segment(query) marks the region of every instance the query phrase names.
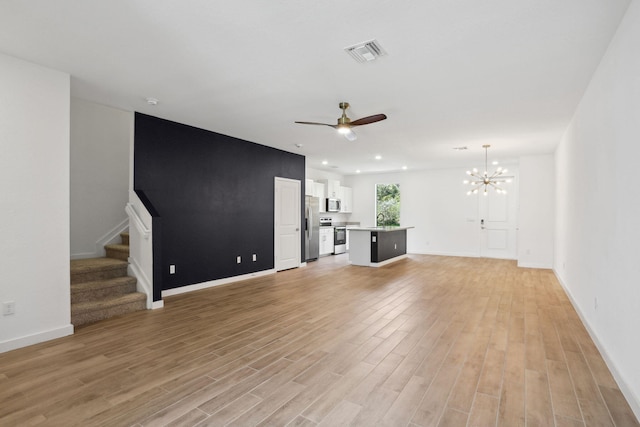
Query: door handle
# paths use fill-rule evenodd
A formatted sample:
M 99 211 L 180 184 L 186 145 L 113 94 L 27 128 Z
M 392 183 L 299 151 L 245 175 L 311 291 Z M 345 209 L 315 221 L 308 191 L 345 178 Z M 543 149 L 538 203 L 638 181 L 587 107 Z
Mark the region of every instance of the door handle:
M 485 229 L 484 223 L 484 219 L 481 219 L 480 225 L 481 223 L 481 229 Z

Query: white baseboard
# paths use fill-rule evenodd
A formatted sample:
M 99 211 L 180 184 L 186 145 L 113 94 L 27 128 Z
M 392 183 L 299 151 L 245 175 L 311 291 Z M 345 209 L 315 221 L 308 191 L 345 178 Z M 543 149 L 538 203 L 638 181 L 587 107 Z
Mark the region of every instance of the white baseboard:
M 205 282 L 162 291 L 162 297 L 171 296 L 208 288 L 245 280 L 253 278 L 277 273 L 275 269 L 271 269 L 258 272 L 237 276 Z
M 71 324 L 65 326 L 47 331 L 42 332 L 35 334 L 0 342 L 0 353 L 1 353 L 32 345 L 74 334 L 74 326 Z
M 95 252 L 86 252 L 84 253 L 79 253 L 71 254 L 70 257 L 71 260 L 86 259 L 91 258 L 95 258 L 100 257 L 105 255 L 100 255 Z
M 636 417 L 636 418 L 640 419 L 640 398 L 634 394 L 622 376 L 602 343 L 595 332 L 591 327 L 586 317 L 572 295 L 568 287 L 554 268 L 553 270 L 554 274 L 558 281 L 560 283 L 581 320 L 591 338 L 601 354 L 608 368 L 612 374 L 622 393 L 625 397 Z

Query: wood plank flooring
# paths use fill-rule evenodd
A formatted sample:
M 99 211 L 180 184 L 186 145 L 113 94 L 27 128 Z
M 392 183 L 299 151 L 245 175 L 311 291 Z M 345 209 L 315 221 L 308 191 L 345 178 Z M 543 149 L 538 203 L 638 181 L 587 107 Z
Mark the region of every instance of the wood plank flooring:
M 268 426 L 339 426 L 639 426 L 638 422 L 551 270 L 518 269 L 513 261 L 416 255 L 382 268 L 350 267 L 346 255 L 323 258 L 304 267 L 238 283 L 166 298 L 164 309 L 134 313 L 77 329 L 75 335 L 0 355 L 0 426 L 27 425 L 66 426 Z

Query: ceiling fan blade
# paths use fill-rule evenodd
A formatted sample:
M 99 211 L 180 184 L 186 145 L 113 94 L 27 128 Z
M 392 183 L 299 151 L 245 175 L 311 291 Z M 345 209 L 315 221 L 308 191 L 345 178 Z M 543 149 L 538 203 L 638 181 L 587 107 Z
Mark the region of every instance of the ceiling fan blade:
M 299 124 L 316 125 L 320 125 L 327 126 L 335 128 L 337 126 L 332 124 L 313 122 L 295 121 L 295 123 Z
M 383 120 L 387 119 L 387 116 L 384 114 L 378 114 L 370 116 L 369 116 L 355 120 L 350 123 L 350 126 L 357 126 L 364 125 L 377 122 Z
M 349 131 L 342 133 L 347 140 L 350 141 L 354 141 L 357 139 L 357 135 L 350 129 L 347 130 Z

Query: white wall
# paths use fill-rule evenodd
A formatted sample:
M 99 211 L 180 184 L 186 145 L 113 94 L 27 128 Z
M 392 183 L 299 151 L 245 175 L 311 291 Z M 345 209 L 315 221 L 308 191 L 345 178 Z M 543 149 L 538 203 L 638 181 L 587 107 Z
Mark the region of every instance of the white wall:
M 555 164 L 553 155 L 538 155 L 536 156 L 524 156 L 519 159 L 519 182 L 518 243 L 518 266 L 534 268 L 553 268 L 555 221 Z
M 342 175 L 334 172 L 327 171 L 306 167 L 305 170 L 306 178 L 311 179 L 315 181 L 327 179 L 328 180 L 337 180 L 341 182 L 341 185 L 344 178 Z
M 128 200 L 130 135 L 133 124 L 133 113 L 112 108 L 71 97 L 71 153 L 70 157 L 71 259 L 104 256 L 103 245 L 111 241 L 113 237 L 119 242 L 118 233 L 128 226 L 127 216 L 124 209 Z
M 556 153 L 556 173 L 558 185 L 556 199 L 556 248 L 554 268 L 599 347 L 636 414 L 640 418 L 640 341 L 637 336 L 640 323 L 640 203 L 638 187 L 638 162 L 640 158 L 640 56 L 638 50 L 640 43 L 640 1 L 633 1 L 592 80 Z
M 71 334 L 74 327 L 70 324 L 69 213 L 69 144 L 70 76 L 66 74 L 0 54 L 0 179 L 1 192 L 0 203 L 0 259 L 2 274 L 0 281 L 0 302 L 15 301 L 15 315 L 0 316 L 0 352 Z
M 461 182 L 467 177 L 465 168 L 453 168 L 403 172 L 397 173 L 365 175 L 354 175 L 345 177 L 345 182 L 353 188 L 354 199 L 353 203 L 354 211 L 349 221 L 358 221 L 365 226 L 375 225 L 375 184 L 387 184 L 396 183 L 400 184 L 401 200 L 401 225 L 416 226 L 407 233 L 407 252 L 457 256 L 480 256 L 480 242 L 478 202 L 478 195 L 466 196 L 468 188 Z M 509 165 L 510 174 L 517 174 L 518 165 Z M 507 188 L 511 194 L 517 193 L 517 188 Z

